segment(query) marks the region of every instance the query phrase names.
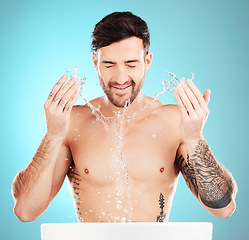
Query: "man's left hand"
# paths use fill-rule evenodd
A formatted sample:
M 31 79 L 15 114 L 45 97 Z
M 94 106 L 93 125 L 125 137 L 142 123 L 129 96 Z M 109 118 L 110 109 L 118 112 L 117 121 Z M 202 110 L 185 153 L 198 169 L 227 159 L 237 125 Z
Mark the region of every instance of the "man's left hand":
M 210 89 L 205 90 L 203 96 L 191 79 L 188 79 L 186 82 L 182 81 L 177 85 L 175 92 L 175 98 L 181 113 L 181 124 L 180 128 L 183 139 L 185 143 L 190 143 L 199 141 L 200 139 L 204 139 L 202 130 L 209 114 L 209 110 L 208 105 L 210 98 L 210 93 L 211 93 Z

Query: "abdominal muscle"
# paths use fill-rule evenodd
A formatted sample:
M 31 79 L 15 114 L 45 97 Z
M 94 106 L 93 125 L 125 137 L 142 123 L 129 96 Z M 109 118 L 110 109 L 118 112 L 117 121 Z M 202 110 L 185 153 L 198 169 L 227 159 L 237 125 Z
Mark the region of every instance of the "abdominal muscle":
M 129 188 L 127 188 L 125 179 L 112 179 L 111 177 L 101 184 L 98 184 L 84 180 L 84 177 L 81 176 L 75 168 L 71 168 L 68 174 L 72 197 L 73 196 L 76 215 L 79 222 L 167 222 L 169 217 L 170 211 L 175 190 L 177 185 L 178 177 L 174 178 L 171 182 L 166 181 L 164 182 L 160 182 L 151 180 L 147 182 L 143 181 L 137 181 L 129 177 Z

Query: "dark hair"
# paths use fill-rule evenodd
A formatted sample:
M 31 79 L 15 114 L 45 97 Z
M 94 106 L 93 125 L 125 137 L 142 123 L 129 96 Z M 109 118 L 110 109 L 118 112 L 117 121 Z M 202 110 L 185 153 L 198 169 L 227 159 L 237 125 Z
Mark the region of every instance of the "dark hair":
M 124 39 L 134 36 L 139 38 L 143 40 L 143 44 L 146 55 L 149 51 L 150 43 L 150 35 L 148 27 L 146 22 L 139 17 L 134 15 L 130 12 L 113 12 L 105 17 L 98 23 L 95 26 L 94 30 L 92 34 L 92 40 L 91 49 L 96 52 L 99 48 L 107 46 L 115 42 L 118 42 Z

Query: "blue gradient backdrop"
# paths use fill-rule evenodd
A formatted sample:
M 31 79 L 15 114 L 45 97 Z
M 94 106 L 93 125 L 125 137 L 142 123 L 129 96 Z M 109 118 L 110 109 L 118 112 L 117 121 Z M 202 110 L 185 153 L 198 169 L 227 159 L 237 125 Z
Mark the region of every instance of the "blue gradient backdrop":
M 28 164 L 35 152 L 46 130 L 46 125 L 43 105 L 53 85 L 65 72 L 65 68 L 73 68 L 77 63 L 81 75 L 87 77 L 85 93 L 89 99 L 102 95 L 102 91 L 98 83 L 97 75 L 92 65 L 90 48 L 91 36 L 94 26 L 100 19 L 111 12 L 129 10 L 147 20 L 151 33 L 151 50 L 153 54 L 153 63 L 147 74 L 143 93 L 150 95 L 161 90 L 161 80 L 167 76 L 166 70 L 174 72 L 180 77 L 191 77 L 190 71 L 195 73 L 195 82 L 202 92 L 207 88 L 211 89 L 210 115 L 204 129 L 205 137 L 219 161 L 231 171 L 238 184 L 237 209 L 230 219 L 217 219 L 204 209 L 189 191 L 182 177 L 180 177 L 169 221 L 180 222 L 211 221 L 214 225 L 213 240 L 249 239 L 248 173 L 249 165 L 247 148 L 249 131 L 248 99 L 249 77 L 248 71 L 249 65 L 249 1 L 216 0 L 204 1 L 199 0 L 179 1 L 158 0 L 150 1 L 145 0 L 137 1 L 132 0 L 120 1 L 113 0 L 97 1 L 54 1 L 0 0 L 0 36 L 1 99 L 1 137 L 0 141 L 1 157 L 1 217 L 1 239 L 22 239 L 29 240 L 40 239 L 40 224 L 47 222 L 76 222 L 72 200 L 67 188 L 67 180 L 52 203 L 39 219 L 30 223 L 21 223 L 13 213 L 13 200 L 11 194 L 11 184 L 16 173 Z M 173 93 L 166 93 L 160 100 L 165 103 L 175 103 Z M 78 99 L 77 104 L 83 104 L 83 100 Z

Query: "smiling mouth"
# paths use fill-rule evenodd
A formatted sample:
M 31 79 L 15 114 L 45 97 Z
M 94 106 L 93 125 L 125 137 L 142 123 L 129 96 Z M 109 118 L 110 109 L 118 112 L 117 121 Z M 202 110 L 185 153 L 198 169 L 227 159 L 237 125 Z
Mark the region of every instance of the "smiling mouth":
M 112 87 L 119 90 L 124 90 L 130 87 L 132 85 L 127 85 L 129 86 L 117 87 Z

